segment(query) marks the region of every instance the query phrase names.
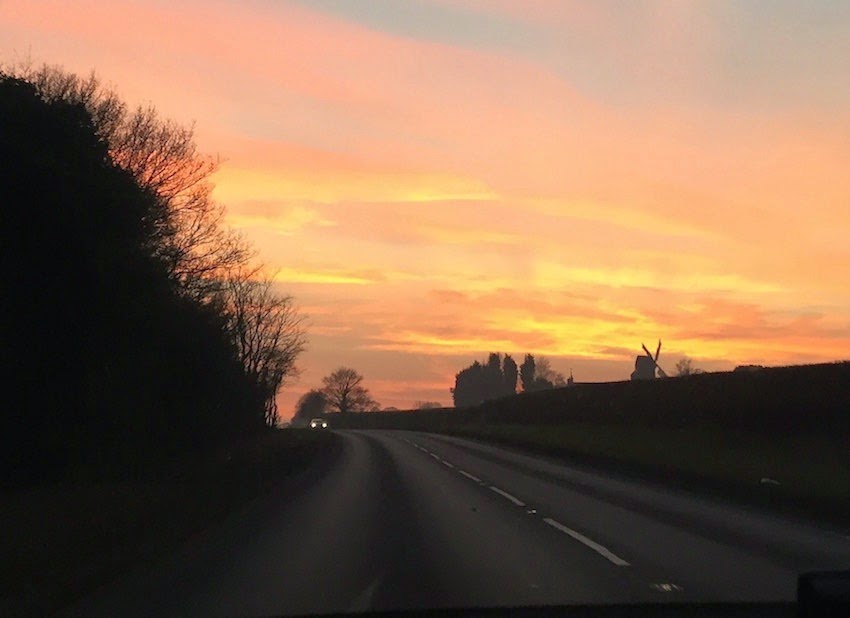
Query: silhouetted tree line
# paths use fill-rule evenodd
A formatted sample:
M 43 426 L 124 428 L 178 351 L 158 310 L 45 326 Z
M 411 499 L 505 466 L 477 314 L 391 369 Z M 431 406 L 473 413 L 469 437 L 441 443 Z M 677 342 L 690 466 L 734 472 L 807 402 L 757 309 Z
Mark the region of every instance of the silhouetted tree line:
M 151 107 L 131 111 L 92 77 L 85 79 L 48 67 L 0 72 L 0 269 L 3 296 L 0 335 L 5 393 L 2 434 L 4 480 L 24 481 L 78 466 L 117 466 L 231 440 L 276 423 L 275 397 L 284 379 L 295 371 L 295 360 L 304 345 L 304 331 L 292 298 L 274 295 L 270 282 L 250 266 L 250 247 L 222 225 L 222 208 L 213 202 L 208 178 L 216 163 L 196 152 L 191 130 L 160 119 Z
M 516 363 L 509 355 L 505 355 L 504 360 L 499 353 L 491 353 L 485 363 L 476 362 L 456 374 L 455 387 L 451 390 L 455 407 L 465 407 L 478 404 L 486 400 L 515 394 L 517 374 Z
M 435 401 L 427 401 L 429 400 L 421 401 L 421 400 L 414 403 L 413 409 L 419 410 L 423 410 L 438 409 L 442 408 L 442 403 Z
M 482 364 L 477 361 L 456 374 L 455 387 L 451 389 L 455 408 L 473 406 L 489 400 L 516 394 L 518 378 L 521 384 L 523 392 L 529 392 L 548 389 L 566 385 L 563 375 L 552 370 L 547 359 L 541 358 L 536 361 L 533 355 L 527 354 L 519 368 L 511 356 L 507 354 L 503 357 L 498 353 L 490 353 L 486 362 Z

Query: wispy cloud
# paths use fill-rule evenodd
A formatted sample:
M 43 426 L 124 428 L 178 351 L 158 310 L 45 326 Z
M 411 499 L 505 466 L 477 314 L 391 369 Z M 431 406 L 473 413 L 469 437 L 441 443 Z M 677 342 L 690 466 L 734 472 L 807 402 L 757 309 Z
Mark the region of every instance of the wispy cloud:
M 563 371 L 573 366 L 585 380 L 627 377 L 640 342 L 662 337 L 669 359 L 687 353 L 707 368 L 725 368 L 744 362 L 774 363 L 846 357 L 850 327 L 850 176 L 846 171 L 850 155 L 850 8 L 835 2 L 762 4 L 528 0 L 433 0 L 416 3 L 406 10 L 352 0 L 332 4 L 132 1 L 88 2 L 85 8 L 57 0 L 0 2 L 0 54 L 22 53 L 84 73 L 94 68 L 131 102 L 152 101 L 165 115 L 196 123 L 200 148 L 224 157 L 213 195 L 228 207 L 228 221 L 255 245 L 283 291 L 292 292 L 311 317 L 311 341 L 301 383 L 287 387 L 283 408 L 338 364 L 353 364 L 365 372 L 379 401 L 404 408 L 419 398 L 448 401 L 447 388 L 459 368 L 488 351 L 548 353 Z

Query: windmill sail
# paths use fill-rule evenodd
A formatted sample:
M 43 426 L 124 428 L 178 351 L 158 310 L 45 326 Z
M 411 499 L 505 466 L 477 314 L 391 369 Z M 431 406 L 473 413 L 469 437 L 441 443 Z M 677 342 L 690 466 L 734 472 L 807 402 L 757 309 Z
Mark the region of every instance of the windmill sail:
M 645 357 L 637 357 L 636 362 L 636 370 L 631 379 L 645 379 L 649 377 L 654 378 L 656 369 L 659 377 L 669 377 L 657 362 L 660 355 L 661 344 L 661 340 L 659 339 L 655 355 L 654 356 L 646 346 L 642 342 L 641 346 L 645 353 Z M 638 363 L 645 366 L 652 366 L 652 376 L 646 376 L 644 372 L 638 372 Z

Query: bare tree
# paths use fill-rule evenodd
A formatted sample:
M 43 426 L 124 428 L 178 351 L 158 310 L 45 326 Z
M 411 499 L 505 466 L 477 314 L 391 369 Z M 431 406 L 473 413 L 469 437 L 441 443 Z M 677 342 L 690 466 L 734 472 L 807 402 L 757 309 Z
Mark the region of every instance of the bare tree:
M 548 358 L 540 357 L 536 360 L 535 371 L 535 376 L 536 380 L 541 380 L 549 384 L 555 387 L 561 387 L 566 386 L 566 380 L 563 374 L 552 369 Z
M 193 297 L 205 299 L 220 289 L 219 284 L 230 271 L 244 267 L 252 255 L 247 245 L 240 237 L 224 225 L 225 208 L 213 200 L 211 195 L 213 187 L 208 178 L 218 169 L 218 159 L 199 154 L 194 139 L 194 129 L 160 118 L 153 107 L 139 107 L 125 118 L 111 140 L 111 154 L 117 164 L 132 173 L 141 186 L 149 190 L 162 202 L 165 217 L 158 223 L 159 253 L 175 280 Z
M 103 85 L 94 73 L 82 78 L 57 66 L 44 65 L 37 67 L 24 63 L 17 66 L 0 66 L 0 72 L 32 83 L 39 96 L 46 101 L 60 101 L 83 107 L 91 118 L 94 132 L 107 148 L 112 161 L 131 175 L 139 186 L 153 197 L 158 208 L 151 209 L 146 221 L 151 231 L 150 252 L 165 265 L 177 291 L 200 304 L 210 304 L 222 315 L 245 372 L 253 381 L 264 398 L 266 423 L 273 426 L 277 419 L 276 395 L 286 378 L 296 374 L 295 360 L 305 347 L 303 320 L 290 296 L 278 296 L 273 291 L 271 281 L 258 276 L 259 269 L 251 270 L 249 264 L 253 254 L 247 243 L 224 224 L 225 208 L 212 199 L 211 175 L 218 169 L 219 159 L 200 154 L 195 143 L 193 125 L 185 126 L 161 117 L 151 105 L 130 110 L 111 88 Z
M 680 377 L 702 373 L 702 370 L 693 367 L 693 363 L 691 358 L 685 356 L 675 364 L 676 371 L 676 376 Z
M 105 141 L 114 162 L 132 174 L 138 183 L 156 197 L 161 207 L 155 221 L 149 221 L 156 233 L 157 245 L 153 249 L 166 265 L 173 279 L 184 293 L 198 300 L 207 301 L 222 289 L 222 283 L 231 271 L 244 268 L 252 256 L 247 244 L 224 224 L 224 208 L 212 199 L 212 185 L 209 180 L 218 167 L 219 159 L 199 154 L 194 139 L 194 128 L 161 118 L 152 106 L 140 106 L 131 112 L 113 90 L 102 85 L 94 73 L 84 78 L 55 66 L 43 65 L 37 68 L 24 64 L 3 69 L 10 74 L 24 78 L 35 86 L 40 96 L 47 100 L 59 100 L 82 105 L 92 117 L 96 133 Z
M 272 281 L 267 278 L 256 278 L 256 272 L 230 277 L 226 282 L 226 313 L 228 317 L 228 331 L 237 348 L 239 358 L 247 375 L 251 378 L 261 391 L 265 401 L 265 421 L 270 426 L 275 426 L 278 416 L 276 397 L 286 378 L 297 375 L 295 361 L 306 345 L 305 331 L 303 327 L 304 317 L 298 310 L 291 296 L 280 296 L 274 293 Z
M 322 379 L 323 385 L 322 390 L 331 409 L 341 413 L 367 411 L 377 411 L 379 407 L 378 403 L 372 398 L 367 389 L 362 386 L 363 376 L 353 369 L 345 367 L 341 367 Z
M 61 101 L 83 105 L 92 118 L 96 134 L 108 144 L 112 144 L 113 137 L 118 131 L 126 115 L 126 105 L 113 90 L 102 85 L 94 72 L 83 78 L 75 74 L 64 71 L 61 67 L 44 64 L 36 68 L 29 61 L 13 65 L 0 65 L 0 70 L 12 76 L 20 78 L 32 84 L 43 99 L 49 102 Z

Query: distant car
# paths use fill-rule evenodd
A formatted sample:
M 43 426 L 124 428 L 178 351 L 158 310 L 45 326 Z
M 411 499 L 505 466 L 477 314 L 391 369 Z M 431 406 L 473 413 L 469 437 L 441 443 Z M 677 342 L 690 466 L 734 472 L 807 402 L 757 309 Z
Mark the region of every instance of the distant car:
M 326 420 L 319 418 L 315 418 L 310 421 L 310 428 L 315 429 L 328 429 L 328 424 Z

